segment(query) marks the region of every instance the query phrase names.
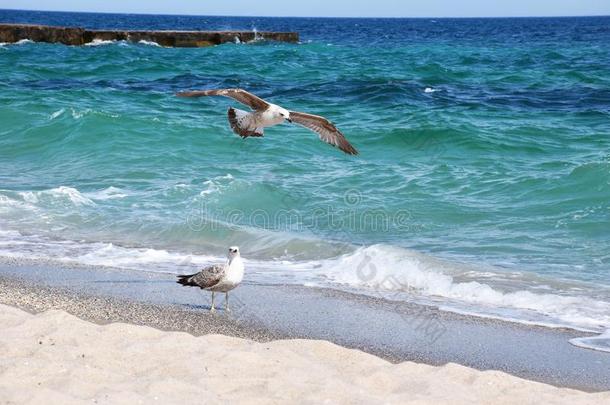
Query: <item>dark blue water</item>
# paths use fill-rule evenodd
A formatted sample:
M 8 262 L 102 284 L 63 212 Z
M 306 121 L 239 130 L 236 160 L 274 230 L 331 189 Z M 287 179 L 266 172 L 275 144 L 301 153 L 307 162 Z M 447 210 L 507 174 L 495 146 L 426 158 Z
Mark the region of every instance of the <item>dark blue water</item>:
M 23 23 L 82 27 L 92 29 L 173 30 L 250 30 L 254 28 L 260 31 L 298 31 L 303 41 L 329 42 L 338 44 L 361 45 L 383 44 L 387 45 L 429 42 L 450 44 L 458 40 L 462 44 L 480 45 L 482 41 L 487 45 L 554 44 L 564 41 L 603 45 L 610 42 L 610 17 L 516 18 L 449 18 L 435 19 L 421 18 L 413 19 L 367 18 L 363 19 L 343 18 L 240 17 L 161 15 L 85 13 L 34 11 L 0 10 L 0 21 L 8 23 Z

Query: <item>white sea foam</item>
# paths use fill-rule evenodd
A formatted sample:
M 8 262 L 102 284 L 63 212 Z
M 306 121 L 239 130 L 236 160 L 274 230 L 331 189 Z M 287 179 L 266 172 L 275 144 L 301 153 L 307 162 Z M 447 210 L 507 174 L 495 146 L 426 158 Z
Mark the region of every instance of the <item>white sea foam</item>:
M 205 196 L 210 194 L 217 193 L 220 189 L 218 185 L 214 182 L 211 180 L 207 180 L 202 184 L 206 187 L 200 192 L 199 196 Z
M 52 120 L 58 117 L 64 113 L 65 112 L 65 108 L 61 108 L 61 109 L 56 111 L 51 114 L 50 113 L 49 119 Z
M 111 186 L 109 187 L 98 191 L 85 193 L 87 197 L 93 200 L 102 200 L 121 199 L 127 197 L 129 194 L 125 191 L 115 187 Z
M 255 42 L 264 41 L 265 39 L 263 35 L 258 31 L 256 27 L 254 27 L 253 26 L 252 31 L 254 34 L 254 38 L 250 41 L 248 42 L 252 43 Z
M 214 194 L 222 193 L 224 189 L 228 186 L 234 181 L 234 177 L 230 174 L 226 174 L 228 175 L 214 177 L 213 179 L 210 179 L 203 182 L 204 188 L 200 191 L 199 196 L 204 197 Z
M 331 282 L 356 288 L 366 287 L 370 292 L 384 297 L 397 299 L 414 298 L 422 300 L 430 299 L 436 302 L 443 301 L 445 309 L 463 312 L 466 308 L 469 312 L 512 320 L 521 319 L 530 323 L 567 325 L 584 329 L 600 331 L 610 326 L 610 302 L 593 299 L 586 296 L 556 290 L 552 293 L 543 293 L 526 290 L 509 291 L 504 288 L 494 286 L 489 276 L 483 277 L 478 281 L 458 281 L 458 276 L 463 274 L 459 266 L 405 249 L 383 245 L 375 245 L 359 249 L 355 252 L 337 259 L 322 262 L 321 267 L 316 271 Z
M 85 42 L 84 46 L 99 46 L 115 44 L 118 41 L 114 40 L 104 40 L 97 38 L 96 38 L 91 41 L 92 42 L 86 43 Z
M 32 43 L 36 43 L 35 42 L 29 39 L 22 39 L 20 40 L 12 43 L 4 42 L 0 42 L 0 48 L 3 49 L 8 49 L 5 47 L 9 46 L 14 45 L 23 45 Z
M 64 202 L 68 201 L 72 203 L 72 205 L 78 206 L 89 205 L 95 205 L 94 202 L 82 194 L 75 188 L 65 186 L 61 186 L 56 188 L 39 191 L 33 191 L 19 192 L 18 194 L 22 197 L 25 202 L 32 204 L 37 204 L 44 201 L 52 203 L 55 202 Z
M 76 188 L 65 186 L 60 186 L 52 189 L 33 191 L 24 191 L 20 192 L 8 190 L 0 190 L 0 211 L 21 222 L 21 220 L 45 220 L 51 212 L 60 213 L 68 213 L 76 207 L 83 207 L 96 206 L 95 202 L 86 195 L 80 192 Z M 64 228 L 61 225 L 55 227 Z
M 90 242 L 92 243 L 53 239 L 39 235 L 23 235 L 18 232 L 10 230 L 0 230 L 0 256 L 9 258 L 50 261 L 60 263 L 111 267 L 154 272 L 164 272 L 179 273 L 191 268 L 217 262 L 224 259 L 220 257 L 171 252 L 161 249 L 126 247 L 118 246 L 111 243 Z
M 2 212 L 11 209 L 20 208 L 23 204 L 19 201 L 6 195 L 0 194 L 0 212 Z
M 610 352 L 610 328 L 603 333 L 597 336 L 589 337 L 575 338 L 570 340 L 569 342 L 574 345 L 580 347 L 591 349 L 599 351 Z
M 150 46 L 161 47 L 157 42 L 153 41 L 143 40 L 138 41 L 138 44 Z
M 115 118 L 119 117 L 119 115 L 103 111 L 104 110 L 95 110 L 88 108 L 82 110 L 78 110 L 73 108 L 71 108 L 71 114 L 72 118 L 76 119 L 80 119 L 84 117 L 85 116 L 92 114 L 94 115 L 106 117 Z
M 88 109 L 78 111 L 73 108 L 71 110 L 71 114 L 74 119 L 79 119 L 83 117 L 85 115 L 90 113 L 91 111 L 92 110 Z
M 90 247 L 87 252 L 72 258 L 65 258 L 62 260 L 82 264 L 104 266 L 108 266 L 141 270 L 156 271 L 165 271 L 173 273 L 180 273 L 186 267 L 200 266 L 224 259 L 214 256 L 196 255 L 173 252 L 161 249 L 141 248 L 130 248 L 113 245 L 112 243 L 104 244 L 98 244 Z

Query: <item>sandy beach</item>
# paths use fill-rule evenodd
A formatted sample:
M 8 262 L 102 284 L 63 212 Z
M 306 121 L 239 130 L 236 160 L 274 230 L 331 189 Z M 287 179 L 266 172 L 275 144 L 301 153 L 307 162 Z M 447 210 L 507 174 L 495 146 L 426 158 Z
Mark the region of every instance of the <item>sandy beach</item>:
M 482 372 L 454 364 L 438 367 L 408 362 L 394 364 L 357 350 L 349 350 L 325 341 L 307 340 L 288 340 L 263 343 L 220 335 L 195 336 L 178 332 L 165 332 L 149 327 L 117 323 L 102 326 L 81 320 L 63 311 L 52 310 L 34 315 L 10 306 L 0 305 L 0 322 L 3 332 L 0 340 L 3 353 L 0 383 L 1 403 L 147 403 L 154 400 L 163 403 L 205 402 L 210 403 L 284 403 L 296 401 L 302 403 L 340 403 L 369 402 L 434 404 L 443 403 L 541 403 L 599 404 L 610 400 L 610 393 L 590 394 L 528 381 L 497 371 Z
M 610 393 L 586 393 L 523 380 L 498 371 L 482 372 L 454 364 L 439 367 L 409 362 L 394 364 L 357 350 L 346 349 L 328 342 L 313 340 L 287 340 L 262 343 L 220 335 L 193 336 L 186 333 L 161 331 L 153 328 L 120 323 L 98 325 L 81 320 L 63 311 L 51 310 L 34 315 L 13 307 L 0 305 L 0 314 L 2 359 L 0 385 L 1 403 L 148 403 L 152 401 L 163 403 L 205 402 L 210 403 L 361 403 L 370 402 L 435 404 L 482 403 L 546 403 L 599 404 L 610 400 Z
M 0 385 L 1 403 L 112 403 L 183 402 L 290 403 L 489 403 L 601 403 L 610 400 L 607 354 L 570 346 L 566 340 L 577 333 L 536 328 L 445 314 L 442 322 L 448 330 L 435 342 L 415 330 L 418 311 L 412 308 L 391 307 L 388 303 L 329 291 L 283 287 L 243 286 L 236 294 L 237 312 L 209 314 L 202 294 L 176 294 L 172 275 L 152 274 L 138 283 L 137 274 L 105 268 L 58 267 L 24 262 L 0 265 L 0 315 L 2 355 Z M 304 304 L 320 313 L 307 312 L 307 325 L 296 322 Z M 360 330 L 371 330 L 374 335 L 356 334 L 345 325 L 352 324 Z M 384 330 L 376 328 L 375 317 L 385 326 Z M 385 317 L 394 316 L 392 325 Z M 346 319 L 350 312 L 357 318 Z

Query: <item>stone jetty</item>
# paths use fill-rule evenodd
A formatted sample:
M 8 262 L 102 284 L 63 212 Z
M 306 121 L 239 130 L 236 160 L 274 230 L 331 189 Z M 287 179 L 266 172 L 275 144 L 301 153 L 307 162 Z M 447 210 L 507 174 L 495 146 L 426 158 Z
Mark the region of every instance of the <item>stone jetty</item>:
M 83 45 L 98 40 L 123 40 L 136 42 L 141 41 L 151 41 L 165 47 L 202 47 L 216 45 L 228 42 L 247 42 L 258 39 L 296 43 L 299 39 L 298 32 L 266 32 L 244 31 L 159 31 L 115 30 L 94 30 L 72 27 L 59 27 L 40 25 L 16 24 L 0 24 L 0 42 L 11 43 L 26 39 L 38 42 L 60 43 L 68 45 Z

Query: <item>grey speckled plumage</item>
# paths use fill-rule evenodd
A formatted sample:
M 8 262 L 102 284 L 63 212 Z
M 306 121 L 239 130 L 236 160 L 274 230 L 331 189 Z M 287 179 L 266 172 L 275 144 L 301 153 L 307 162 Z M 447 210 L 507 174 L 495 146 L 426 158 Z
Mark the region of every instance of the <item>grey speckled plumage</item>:
M 189 286 L 198 287 L 202 289 L 208 289 L 219 283 L 223 277 L 226 265 L 217 264 L 209 266 L 194 274 L 186 275 L 178 275 L 178 283 L 185 286 Z

